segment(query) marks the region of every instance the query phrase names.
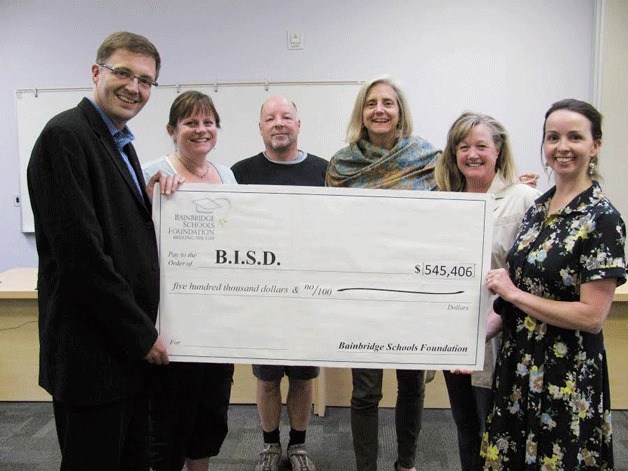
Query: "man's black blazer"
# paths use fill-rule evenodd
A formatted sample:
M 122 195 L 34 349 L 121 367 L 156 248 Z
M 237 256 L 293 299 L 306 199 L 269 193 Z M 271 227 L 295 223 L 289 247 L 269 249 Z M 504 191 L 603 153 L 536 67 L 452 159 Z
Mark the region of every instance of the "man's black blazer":
M 157 339 L 157 332 L 154 326 L 159 298 L 159 272 L 157 248 L 149 201 L 144 189 L 140 195 L 105 123 L 92 103 L 84 98 L 77 106 L 54 117 L 45 127 L 35 144 L 27 170 L 28 186 L 34 217 L 39 264 L 38 288 L 40 353 L 39 383 L 57 400 L 80 404 L 101 404 L 128 397 L 144 388 L 147 366 L 143 359 Z M 141 182 L 142 175 L 134 149 L 130 144 L 124 148 Z

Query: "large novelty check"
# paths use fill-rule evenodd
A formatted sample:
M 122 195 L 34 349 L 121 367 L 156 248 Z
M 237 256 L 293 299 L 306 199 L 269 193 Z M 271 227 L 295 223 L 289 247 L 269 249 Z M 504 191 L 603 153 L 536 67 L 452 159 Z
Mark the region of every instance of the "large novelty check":
M 360 189 L 186 184 L 172 196 L 155 198 L 154 213 L 161 259 L 161 301 L 158 328 L 173 361 L 216 362 L 422 369 L 482 368 L 488 295 L 482 283 L 489 266 L 493 204 L 490 195 Z

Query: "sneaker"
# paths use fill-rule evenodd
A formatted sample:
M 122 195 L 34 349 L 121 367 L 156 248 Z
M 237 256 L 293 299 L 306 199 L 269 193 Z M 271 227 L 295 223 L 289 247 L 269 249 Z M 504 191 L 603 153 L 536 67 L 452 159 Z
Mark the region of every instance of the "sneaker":
M 288 447 L 287 454 L 290 465 L 292 471 L 316 471 L 316 467 L 313 462 L 309 457 L 305 448 L 303 444 L 297 444 Z
M 276 443 L 271 444 L 265 443 L 260 455 L 258 462 L 255 467 L 255 471 L 279 471 L 279 466 L 281 458 L 282 453 L 282 449 L 280 444 Z

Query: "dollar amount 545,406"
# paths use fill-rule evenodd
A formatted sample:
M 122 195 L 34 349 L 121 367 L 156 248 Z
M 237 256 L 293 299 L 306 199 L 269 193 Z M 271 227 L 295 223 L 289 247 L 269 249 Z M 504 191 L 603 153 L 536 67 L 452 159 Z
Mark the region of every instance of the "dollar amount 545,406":
M 422 262 L 414 266 L 415 274 L 427 277 L 448 278 L 471 278 L 475 277 L 475 264 L 461 264 L 447 263 L 443 264 Z

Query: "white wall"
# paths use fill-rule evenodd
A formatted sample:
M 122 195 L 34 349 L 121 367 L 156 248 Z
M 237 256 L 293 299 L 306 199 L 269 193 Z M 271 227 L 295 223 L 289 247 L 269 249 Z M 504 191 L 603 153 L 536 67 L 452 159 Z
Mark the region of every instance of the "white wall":
M 339 80 L 366 79 L 386 73 L 400 80 L 409 96 L 417 133 L 442 147 L 449 125 L 460 112 L 469 109 L 490 113 L 502 121 L 510 131 L 521 171 L 540 171 L 539 148 L 543 113 L 553 101 L 570 96 L 591 101 L 592 91 L 595 4 L 593 0 L 532 0 L 521 2 L 415 0 L 348 0 L 226 0 L 150 2 L 141 0 L 130 2 L 107 0 L 97 2 L 0 0 L 0 143 L 0 272 L 15 266 L 37 266 L 34 239 L 20 231 L 20 210 L 13 206 L 12 195 L 19 193 L 18 145 L 14 93 L 19 88 L 90 86 L 89 70 L 99 43 L 114 30 L 131 30 L 145 35 L 156 44 L 164 60 L 160 83 L 204 83 L 217 81 L 278 80 Z M 305 50 L 288 51 L 286 45 L 287 30 L 304 31 L 306 44 Z
M 602 185 L 606 193 L 616 207 L 624 217 L 624 222 L 628 221 L 628 199 L 625 194 L 628 186 L 628 104 L 628 75 L 628 34 L 626 28 L 628 21 L 628 3 L 624 0 L 609 0 L 607 6 L 602 59 L 603 63 L 601 105 L 601 111 L 604 116 L 603 127 L 603 145 L 600 156 L 600 169 L 604 179 Z

